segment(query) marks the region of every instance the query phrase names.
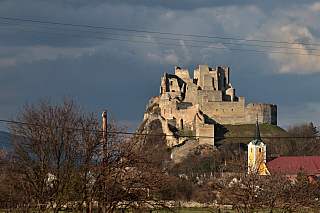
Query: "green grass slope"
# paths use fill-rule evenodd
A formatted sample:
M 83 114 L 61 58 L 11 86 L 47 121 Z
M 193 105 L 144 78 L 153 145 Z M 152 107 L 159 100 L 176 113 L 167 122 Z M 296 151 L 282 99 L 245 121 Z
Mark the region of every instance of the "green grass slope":
M 215 142 L 217 145 L 220 144 L 225 143 L 223 142 L 243 143 L 247 144 L 248 143 L 253 139 L 255 130 L 255 124 L 233 125 L 224 125 L 218 124 L 216 125 L 215 126 L 215 138 L 216 136 Z M 278 126 L 269 124 L 259 124 L 259 125 L 260 134 L 263 141 L 263 137 L 271 137 L 278 134 L 285 134 L 286 132 L 285 130 Z

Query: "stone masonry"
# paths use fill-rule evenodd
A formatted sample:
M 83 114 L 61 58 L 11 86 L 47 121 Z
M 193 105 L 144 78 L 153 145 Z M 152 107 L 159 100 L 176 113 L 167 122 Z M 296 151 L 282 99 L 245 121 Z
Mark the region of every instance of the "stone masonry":
M 200 65 L 198 69 L 194 70 L 194 77 L 190 79 L 189 71 L 175 66 L 175 74 L 171 74 L 165 73 L 161 80 L 160 93 L 158 97 L 153 97 L 148 103 L 147 108 L 157 111 L 159 116 L 164 124 L 163 126 L 174 127 L 185 132 L 192 131 L 193 135 L 199 140 L 199 144 L 209 144 L 214 145 L 214 124 L 230 124 L 234 125 L 243 124 L 251 124 L 255 123 L 258 115 L 259 123 L 277 125 L 277 106 L 273 104 L 259 103 L 251 103 L 245 106 L 245 97 L 236 97 L 235 90 L 229 81 L 229 67 L 221 67 L 211 68 L 206 65 Z M 168 141 L 168 145 L 171 146 L 181 142 L 174 142 L 175 139 Z M 148 115 L 147 110 L 144 118 L 147 119 Z M 169 131 L 167 127 L 165 131 Z

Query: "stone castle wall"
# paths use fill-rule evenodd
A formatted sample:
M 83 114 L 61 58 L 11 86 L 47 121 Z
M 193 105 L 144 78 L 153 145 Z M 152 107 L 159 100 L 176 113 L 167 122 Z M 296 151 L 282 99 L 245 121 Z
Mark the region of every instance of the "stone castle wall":
M 251 103 L 247 105 L 245 109 L 245 114 L 247 122 L 248 123 L 252 123 L 256 122 L 256 118 L 258 117 L 259 123 L 268 124 L 272 124 L 277 125 L 277 105 L 273 104 L 261 103 Z
M 235 90 L 229 81 L 229 75 L 230 71 L 228 67 L 218 67 L 214 70 L 206 65 L 200 65 L 198 69 L 194 71 L 194 78 L 190 78 L 189 71 L 178 67 L 175 68 L 175 75 L 165 73 L 161 80 L 159 106 L 161 109 L 161 115 L 167 119 L 177 119 L 179 124 L 181 120 L 185 123 L 193 122 L 194 115 L 199 110 L 207 116 L 206 123 L 235 124 L 247 124 L 254 123 L 258 114 L 259 123 L 272 124 L 277 125 L 277 106 L 273 104 L 250 104 L 245 107 L 245 97 L 235 97 Z
M 247 124 L 252 124 L 256 122 L 258 116 L 259 123 L 266 124 L 270 124 L 277 125 L 277 106 L 273 104 L 261 103 L 251 103 L 245 106 L 245 101 L 244 97 L 239 97 L 239 102 L 223 102 L 215 103 L 211 105 L 206 105 L 201 109 L 211 118 L 217 123 L 222 124 L 230 124 L 234 125 Z

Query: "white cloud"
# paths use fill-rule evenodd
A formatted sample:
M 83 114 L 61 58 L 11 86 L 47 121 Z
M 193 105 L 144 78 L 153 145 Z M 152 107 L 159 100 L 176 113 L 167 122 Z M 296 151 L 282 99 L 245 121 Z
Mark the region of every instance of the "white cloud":
M 172 50 L 167 50 L 165 51 L 164 60 L 166 62 L 174 65 L 175 64 L 179 64 L 179 58 L 176 56 L 175 51 L 174 49 L 170 49 Z
M 204 9 L 204 11 L 210 13 L 212 17 L 210 21 L 214 23 L 216 22 L 220 24 L 224 31 L 227 32 L 236 37 L 242 37 L 242 38 L 250 36 L 253 32 L 257 30 L 260 25 L 267 17 L 257 6 L 248 5 L 250 6 L 232 6 L 213 8 Z M 218 36 L 221 33 L 217 33 Z
M 309 10 L 316 12 L 320 11 L 320 2 L 315 2 L 315 3 L 309 6 Z
M 220 43 L 216 44 L 207 46 L 209 47 L 207 48 L 203 48 L 200 50 L 201 60 L 202 60 L 204 64 L 208 64 L 209 65 L 214 66 L 216 65 L 211 63 L 213 63 L 213 60 L 222 60 L 223 57 L 229 57 L 230 51 L 228 48 Z M 214 58 L 213 56 L 214 54 Z
M 275 28 L 269 31 L 270 36 L 275 40 L 289 42 L 289 44 L 284 45 L 276 45 L 288 48 L 286 49 L 272 48 L 271 51 L 278 52 L 297 53 L 295 54 L 268 53 L 269 58 L 276 62 L 279 69 L 278 72 L 283 73 L 309 74 L 313 73 L 320 72 L 320 63 L 318 50 L 313 50 L 315 46 L 304 45 L 310 43 L 320 43 L 320 39 L 314 37 L 309 31 L 306 27 L 298 25 L 293 23 L 293 24 L 284 25 L 278 28 Z
M 185 44 L 183 40 L 180 40 L 180 45 L 182 46 L 183 54 L 185 58 L 185 62 L 188 62 L 192 60 L 192 56 L 189 52 L 188 49 Z
M 201 53 L 216 52 L 223 53 L 225 51 L 229 51 L 229 49 L 224 45 L 220 43 L 218 43 L 216 44 L 207 46 L 209 47 L 207 48 L 200 49 L 202 50 L 200 51 Z
M 181 50 L 177 49 L 177 51 L 182 51 L 182 54 L 177 54 L 175 49 L 165 50 L 162 51 L 165 52 L 161 54 L 161 53 L 156 54 L 154 53 L 147 53 L 148 58 L 149 58 L 155 62 L 160 63 L 168 63 L 174 65 L 181 65 L 186 64 L 192 60 L 192 56 L 189 51 L 186 45 L 183 40 L 180 40 L 179 43 L 181 47 Z M 156 51 L 159 52 L 159 50 Z
M 97 47 L 80 48 L 58 47 L 52 47 L 48 46 L 38 45 L 39 46 L 21 47 L 9 47 L 0 49 L 1 55 L 7 54 L 9 56 L 2 56 L 0 59 L 0 68 L 15 66 L 22 63 L 32 63 L 38 61 L 46 60 L 69 59 L 76 59 L 85 55 L 91 55 L 97 52 L 99 48 Z
M 149 53 L 146 55 L 152 60 L 159 63 L 160 62 L 161 64 L 163 60 L 162 59 L 162 58 L 155 54 Z
M 166 12 L 160 16 L 161 19 L 165 21 L 170 20 L 171 20 L 175 17 L 175 13 L 173 11 L 170 11 Z

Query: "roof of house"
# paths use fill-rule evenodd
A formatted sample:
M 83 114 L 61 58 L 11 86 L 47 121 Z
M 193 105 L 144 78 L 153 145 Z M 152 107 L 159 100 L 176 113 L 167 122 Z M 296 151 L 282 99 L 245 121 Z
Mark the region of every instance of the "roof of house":
M 268 169 L 271 174 L 298 174 L 302 167 L 303 171 L 310 175 L 313 174 L 320 174 L 320 156 L 294 156 L 292 157 L 279 157 L 272 160 L 266 163 L 266 165 Z

